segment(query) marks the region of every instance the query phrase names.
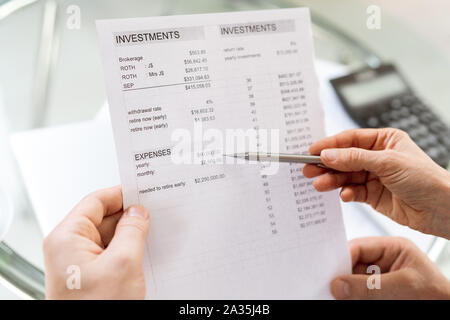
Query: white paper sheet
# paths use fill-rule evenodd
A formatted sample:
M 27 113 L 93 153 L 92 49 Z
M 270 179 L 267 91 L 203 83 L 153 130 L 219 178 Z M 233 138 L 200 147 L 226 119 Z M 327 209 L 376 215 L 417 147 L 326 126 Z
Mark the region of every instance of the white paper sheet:
M 275 175 L 261 175 L 262 164 L 223 164 L 221 155 L 202 158 L 207 164 L 175 164 L 173 156 L 178 146 L 172 135 L 178 128 L 194 134 L 200 122 L 204 130 L 215 129 L 224 134 L 227 129 L 267 128 L 279 130 L 281 152 L 306 152 L 309 143 L 324 136 L 324 122 L 313 61 L 313 49 L 309 13 L 306 8 L 264 11 L 97 21 L 108 96 L 124 198 L 124 206 L 139 203 L 147 207 L 152 217 L 144 264 L 149 298 L 171 298 L 206 299 L 229 298 L 243 299 L 256 298 L 330 298 L 329 281 L 338 275 L 351 272 L 350 260 L 337 192 L 320 194 L 315 191 L 310 181 L 301 175 L 301 165 L 282 164 Z M 193 140 L 195 161 L 198 157 Z
M 120 183 L 111 129 L 109 121 L 87 121 L 78 123 L 56 127 L 39 129 L 16 133 L 11 136 L 11 143 L 34 209 L 44 236 L 48 235 L 81 199 L 91 192 L 116 185 Z

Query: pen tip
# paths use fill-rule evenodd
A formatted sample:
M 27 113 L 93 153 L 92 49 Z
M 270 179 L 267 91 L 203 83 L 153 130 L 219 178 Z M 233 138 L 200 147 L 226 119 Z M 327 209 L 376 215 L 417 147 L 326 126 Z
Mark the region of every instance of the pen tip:
M 235 153 L 233 154 L 223 154 L 224 157 L 242 158 L 244 158 L 248 155 L 245 153 Z

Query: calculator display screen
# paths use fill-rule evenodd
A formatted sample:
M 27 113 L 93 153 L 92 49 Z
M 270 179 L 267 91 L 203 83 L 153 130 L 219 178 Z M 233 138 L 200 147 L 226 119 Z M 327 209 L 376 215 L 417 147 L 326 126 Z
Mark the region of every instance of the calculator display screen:
M 340 89 L 341 93 L 349 105 L 353 107 L 363 106 L 394 95 L 400 94 L 407 91 L 407 87 L 403 80 L 395 73 L 387 73 L 389 74 L 379 75 L 377 77 L 352 83 L 350 84 L 342 85 Z

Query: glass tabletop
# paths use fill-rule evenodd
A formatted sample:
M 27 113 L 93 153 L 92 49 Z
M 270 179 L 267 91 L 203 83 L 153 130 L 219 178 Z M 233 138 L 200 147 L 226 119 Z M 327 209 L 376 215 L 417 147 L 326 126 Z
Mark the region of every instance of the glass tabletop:
M 217 0 L 180 1 L 174 0 L 130 0 L 126 1 L 112 0 L 47 1 L 31 0 L 0 0 L 0 38 L 4 39 L 0 57 L 0 169 L 0 190 L 0 208 L 2 215 L 0 222 L 0 237 L 4 226 L 5 234 L 0 245 L 0 281 L 21 297 L 44 299 L 44 285 L 42 247 L 43 237 L 25 186 L 25 182 L 11 148 L 9 137 L 16 132 L 38 128 L 55 126 L 92 119 L 96 115 L 106 98 L 95 24 L 96 19 L 133 17 L 244 10 L 302 6 L 303 1 Z M 380 57 L 324 16 L 322 12 L 312 10 L 314 40 L 317 57 L 355 68 L 365 65 L 377 66 L 380 62 Z M 439 261 L 445 244 L 435 247 L 433 253 Z M 14 215 L 11 224 L 8 212 Z

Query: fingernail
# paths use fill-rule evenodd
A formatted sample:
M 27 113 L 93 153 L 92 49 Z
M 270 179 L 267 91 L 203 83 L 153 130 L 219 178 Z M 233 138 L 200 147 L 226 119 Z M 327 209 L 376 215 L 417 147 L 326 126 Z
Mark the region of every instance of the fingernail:
M 148 215 L 147 210 L 146 212 L 145 208 L 137 206 L 132 206 L 126 211 L 126 215 L 130 217 L 138 217 L 144 219 L 146 219 Z
M 326 150 L 322 150 L 321 153 L 321 157 L 322 157 L 329 161 L 335 161 L 337 159 L 338 151 L 334 149 L 330 149 Z
M 333 285 L 333 293 L 336 299 L 346 299 L 350 297 L 350 288 L 349 283 L 343 280 L 336 280 Z

